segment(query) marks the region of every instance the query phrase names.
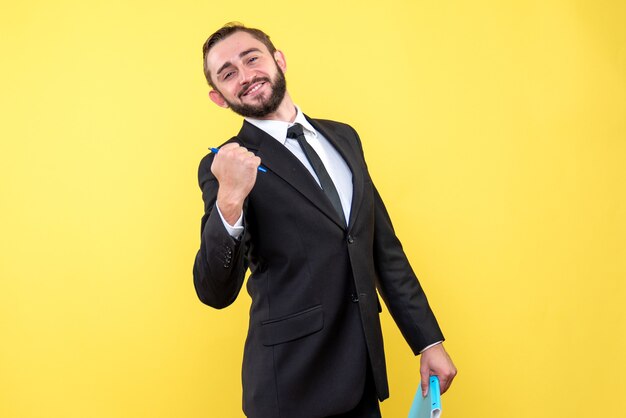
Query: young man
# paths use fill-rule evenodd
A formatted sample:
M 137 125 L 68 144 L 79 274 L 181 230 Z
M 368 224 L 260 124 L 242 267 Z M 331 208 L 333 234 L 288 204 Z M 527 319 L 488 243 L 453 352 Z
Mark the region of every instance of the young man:
M 367 171 L 359 138 L 353 128 L 342 123 L 308 118 L 294 104 L 285 86 L 286 59 L 262 31 L 231 24 L 220 29 L 207 40 L 203 49 L 205 75 L 212 89 L 208 97 L 220 107 L 229 108 L 246 118 L 238 135 L 204 158 L 199 166 L 199 181 L 206 209 L 202 221 L 201 245 L 194 264 L 194 285 L 201 301 L 218 309 L 230 305 L 240 292 L 247 267 L 251 272 L 247 287 L 252 299 L 248 334 L 244 352 L 243 368 L 244 412 L 251 418 L 380 417 L 378 401 L 389 397 L 379 313 L 378 290 L 412 350 L 421 356 L 421 374 L 424 391 L 430 375 L 438 375 L 445 393 L 457 371 L 442 345 L 443 335 L 394 232 L 391 221 Z

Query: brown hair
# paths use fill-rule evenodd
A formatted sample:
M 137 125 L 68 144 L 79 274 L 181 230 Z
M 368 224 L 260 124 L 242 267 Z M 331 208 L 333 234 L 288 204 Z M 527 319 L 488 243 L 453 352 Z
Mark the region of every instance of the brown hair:
M 210 50 L 215 44 L 233 34 L 240 31 L 248 33 L 264 44 L 272 55 L 276 52 L 276 48 L 271 41 L 269 36 L 259 29 L 249 28 L 238 22 L 229 22 L 211 35 L 205 42 L 203 46 L 203 64 L 204 74 L 210 86 L 214 88 L 215 87 L 210 77 L 210 72 L 207 65 L 207 56 Z

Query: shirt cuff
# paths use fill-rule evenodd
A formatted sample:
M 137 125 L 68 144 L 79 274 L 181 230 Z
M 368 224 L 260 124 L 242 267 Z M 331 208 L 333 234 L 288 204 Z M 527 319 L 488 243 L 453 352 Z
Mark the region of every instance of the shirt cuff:
M 224 226 L 228 233 L 232 238 L 237 239 L 241 236 L 244 230 L 243 223 L 243 214 L 242 212 L 234 225 L 230 225 L 224 218 L 216 202 L 215 206 L 221 219 Z
M 444 341 L 442 340 L 437 342 L 436 342 L 430 345 L 429 345 L 423 349 L 419 352 L 421 354 L 427 350 L 433 347 L 442 343 Z

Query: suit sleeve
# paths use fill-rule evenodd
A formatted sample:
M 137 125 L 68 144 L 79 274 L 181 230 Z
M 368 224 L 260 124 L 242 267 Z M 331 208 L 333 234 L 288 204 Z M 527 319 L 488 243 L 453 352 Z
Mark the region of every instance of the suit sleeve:
M 374 260 L 378 280 L 377 287 L 394 320 L 413 351 L 417 355 L 427 346 L 444 340 L 442 332 L 430 307 L 425 293 L 412 269 L 400 242 L 395 233 L 389 216 L 377 190 L 374 189 L 376 204 L 374 247 Z
M 444 337 L 424 292 L 395 233 L 391 220 L 380 195 L 373 185 L 375 211 L 374 226 L 373 254 L 377 280 L 376 286 L 397 325 L 413 352 L 417 355 L 426 347 L 434 343 L 443 341 Z M 357 133 L 355 132 L 362 156 L 363 150 Z
M 241 289 L 247 267 L 247 261 L 245 257 L 244 240 L 234 239 L 229 235 L 215 206 L 218 184 L 210 169 L 213 159 L 213 155 L 209 154 L 201 161 L 198 172 L 198 178 L 204 203 L 204 213 L 201 223 L 201 238 L 200 247 L 195 259 L 193 271 L 194 284 L 197 295 L 202 302 L 212 307 L 220 309 L 228 306 L 234 302 Z

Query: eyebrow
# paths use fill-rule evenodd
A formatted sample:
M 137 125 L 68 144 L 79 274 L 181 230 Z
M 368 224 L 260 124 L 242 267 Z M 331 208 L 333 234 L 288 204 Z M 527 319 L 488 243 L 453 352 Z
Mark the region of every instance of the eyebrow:
M 258 48 L 251 48 L 244 51 L 239 54 L 239 58 L 242 58 L 247 55 L 254 52 L 260 52 L 262 51 Z M 222 65 L 218 70 L 216 74 L 217 75 L 218 75 L 226 68 L 232 65 L 233 64 L 229 61 L 228 61 Z

